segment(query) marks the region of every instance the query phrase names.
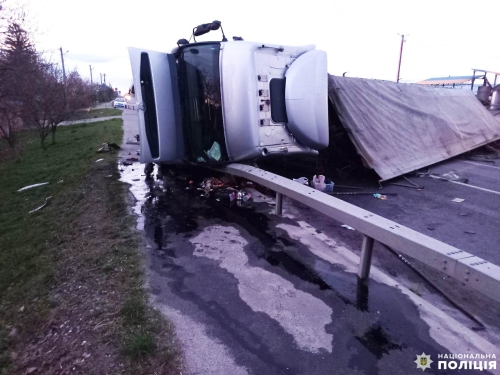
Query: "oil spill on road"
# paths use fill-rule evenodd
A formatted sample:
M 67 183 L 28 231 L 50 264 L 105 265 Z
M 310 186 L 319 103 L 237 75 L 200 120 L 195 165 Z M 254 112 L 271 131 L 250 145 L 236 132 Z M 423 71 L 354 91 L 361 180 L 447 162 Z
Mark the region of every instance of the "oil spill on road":
M 202 197 L 200 191 L 193 189 L 186 190 L 185 182 L 179 182 L 167 175 L 161 180 L 144 178 L 140 164 L 123 168 L 122 180 L 129 183 L 136 200 L 134 211 L 138 216 L 138 229 L 143 229 L 146 240 L 151 246 L 152 268 L 159 278 L 152 282 L 152 291 L 159 300 L 180 312 L 186 303 L 197 308 L 186 309 L 184 313 L 210 327 L 211 334 L 228 347 L 236 363 L 251 367 L 254 373 L 301 373 L 320 374 L 333 368 L 359 370 L 368 374 L 377 367 L 377 363 L 387 357 L 400 361 L 403 350 L 436 354 L 447 352 L 429 336 L 429 328 L 420 318 L 417 308 L 408 298 L 395 289 L 370 280 L 368 284 L 359 284 L 355 275 L 346 272 L 338 265 L 333 265 L 312 254 L 304 244 L 274 230 L 275 225 L 280 222 L 296 225 L 290 219 L 267 216 L 269 205 L 256 203 L 253 208 L 229 207 L 224 203 Z M 251 310 L 238 293 L 239 284 L 234 275 L 238 270 L 225 263 L 232 272 L 220 267 L 225 258 L 218 255 L 209 255 L 215 258 L 197 256 L 196 245 L 188 241 L 213 223 L 218 225 L 240 228 L 247 243 L 244 249 L 249 267 L 273 273 L 290 283 L 299 293 L 309 294 L 331 308 L 331 321 L 324 328 L 327 335 L 332 335 L 331 348 L 326 352 L 324 343 L 313 351 L 301 350 L 291 336 L 292 328 L 288 327 L 288 333 L 270 316 L 259 310 Z M 227 244 L 237 246 L 242 241 L 235 238 L 228 238 Z M 412 359 L 400 364 L 400 368 L 413 368 Z M 252 279 L 246 279 L 247 286 L 253 284 Z M 254 293 L 248 287 L 245 293 Z M 202 253 L 206 247 L 198 247 Z M 223 235 L 219 241 L 226 241 Z

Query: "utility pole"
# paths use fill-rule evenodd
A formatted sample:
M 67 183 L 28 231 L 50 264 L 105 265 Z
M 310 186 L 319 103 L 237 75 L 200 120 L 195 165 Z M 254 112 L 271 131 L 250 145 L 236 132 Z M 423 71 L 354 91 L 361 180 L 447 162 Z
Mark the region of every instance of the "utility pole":
M 104 78 L 104 84 L 106 84 L 106 74 L 105 73 L 103 74 Z
M 398 68 L 397 77 L 397 82 L 399 82 L 400 78 L 400 70 L 402 58 L 403 46 L 404 41 L 405 42 L 405 34 L 401 35 L 401 41 L 400 52 Z
M 93 82 L 92 71 L 93 69 L 91 65 L 89 65 L 90 71 L 91 85 L 92 86 L 93 86 Z
M 60 51 L 62 64 L 63 76 L 64 83 L 66 83 L 66 76 L 65 72 L 64 57 L 62 47 L 60 47 Z

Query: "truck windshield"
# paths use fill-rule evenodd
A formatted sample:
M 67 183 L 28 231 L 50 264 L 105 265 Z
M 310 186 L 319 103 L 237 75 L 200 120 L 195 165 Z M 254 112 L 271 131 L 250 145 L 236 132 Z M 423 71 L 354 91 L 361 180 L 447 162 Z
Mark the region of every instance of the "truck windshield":
M 179 65 L 179 84 L 183 117 L 183 126 L 187 143 L 187 154 L 192 161 L 203 163 L 214 163 L 227 161 L 222 114 L 219 65 L 220 43 L 205 44 L 189 46 L 182 49 L 178 59 Z

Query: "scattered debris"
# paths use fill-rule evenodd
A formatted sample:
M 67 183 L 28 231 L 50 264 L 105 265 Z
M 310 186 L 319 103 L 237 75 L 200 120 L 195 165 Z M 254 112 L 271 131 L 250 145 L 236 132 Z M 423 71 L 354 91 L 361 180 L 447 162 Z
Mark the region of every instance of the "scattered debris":
M 139 142 L 135 140 L 135 137 L 130 137 L 132 138 L 128 138 L 126 142 L 126 144 L 132 144 L 137 145 L 141 144 Z
M 455 173 L 454 171 L 450 171 L 450 172 L 444 174 L 441 176 L 449 181 L 455 181 L 460 179 L 460 176 Z
M 103 143 L 101 147 L 97 150 L 97 153 L 109 152 L 109 147 L 108 143 L 104 142 L 106 143 Z
M 435 174 L 431 174 L 428 176 L 434 179 L 451 182 L 458 181 L 458 182 L 467 183 L 469 182 L 469 179 L 466 178 L 462 179 L 448 179 Z
M 57 182 L 59 183 L 57 184 L 62 183 L 64 182 L 64 180 L 61 180 Z
M 19 192 L 30 189 L 35 187 L 42 186 L 50 183 L 48 182 L 43 182 L 45 183 L 40 183 L 27 186 L 20 189 L 17 191 Z
M 293 181 L 297 182 L 304 185 L 309 185 L 309 182 L 307 178 L 305 177 L 301 177 L 297 179 L 293 179 Z
M 451 200 L 453 201 L 452 202 L 460 203 L 464 201 L 466 199 L 459 198 L 455 198 Z
M 355 230 L 354 228 L 348 225 L 344 225 L 346 224 L 342 225 L 341 226 L 341 227 L 349 230 Z
M 465 230 L 464 233 L 471 234 L 476 234 L 476 232 L 467 230 Z
M 24 304 L 18 311 L 18 312 L 22 312 L 20 313 L 24 312 L 25 308 Z
M 249 184 L 246 180 L 239 185 L 234 179 L 232 180 L 226 176 L 220 178 L 212 177 L 205 178 L 201 183 L 197 184 L 189 177 L 185 178 L 186 184 L 187 182 L 186 190 L 197 190 L 201 192 L 200 196 L 213 199 L 217 202 L 224 202 L 229 203 L 230 206 L 236 205 L 240 207 L 243 207 L 253 202 L 253 195 L 247 190 L 247 186 L 250 189 L 253 183 Z
M 428 226 L 427 229 L 430 230 L 435 230 L 435 227 L 433 226 Z
M 312 187 L 317 190 L 324 191 L 326 187 L 325 178 L 325 176 L 323 175 L 314 175 L 312 180 L 311 183 L 311 187 Z
M 122 164 L 122 165 L 127 166 L 129 166 L 133 164 L 133 163 L 126 161 L 125 160 Z
M 133 181 L 140 181 L 140 179 L 136 178 L 134 179 L 131 180 Z
M 132 162 L 138 162 L 139 160 L 139 159 L 135 157 L 130 157 L 132 158 L 128 158 L 125 160 Z
M 378 193 L 376 193 L 372 195 L 374 196 L 374 197 L 381 200 L 387 200 L 387 196 L 386 195 L 382 195 Z
M 386 184 L 392 185 L 409 188 L 415 189 L 418 191 L 420 191 L 424 189 L 424 186 L 420 186 L 409 179 L 405 176 L 402 176 L 404 179 L 410 183 L 410 185 L 407 185 L 399 183 L 388 183 Z
M 31 211 L 29 211 L 30 214 L 34 212 L 38 211 L 44 208 L 49 202 L 52 197 L 50 196 L 45 199 L 45 203 L 39 207 Z
M 465 217 L 469 215 L 469 213 L 459 213 L 458 215 L 462 217 Z
M 227 183 L 223 182 L 216 178 L 212 177 L 208 178 L 205 178 L 200 185 L 201 189 L 205 191 L 205 197 L 209 197 L 211 192 L 215 189 L 219 189 L 225 186 L 226 184 Z
M 111 149 L 109 148 L 118 150 L 122 148 L 121 147 L 115 143 L 104 142 L 101 147 L 97 150 L 97 153 L 109 152 L 110 150 Z
M 100 162 L 104 160 L 103 158 L 96 160 L 95 163 Z

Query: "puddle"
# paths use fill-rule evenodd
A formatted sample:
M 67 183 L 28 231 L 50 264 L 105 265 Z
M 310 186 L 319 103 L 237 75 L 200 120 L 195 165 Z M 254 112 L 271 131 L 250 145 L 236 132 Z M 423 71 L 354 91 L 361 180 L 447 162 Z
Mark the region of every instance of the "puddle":
M 393 343 L 387 335 L 384 330 L 380 325 L 376 325 L 368 330 L 362 337 L 355 337 L 359 342 L 373 354 L 374 354 L 377 359 L 381 359 L 384 354 L 389 354 L 390 351 L 395 350 L 402 350 L 404 346 Z
M 142 214 L 141 209 L 148 196 L 151 189 L 151 184 L 145 182 L 144 165 L 138 163 L 134 163 L 128 166 L 122 165 L 118 165 L 121 175 L 120 180 L 130 185 L 129 189 L 136 201 L 133 207 L 133 211 L 136 216 L 137 220 L 136 228 L 139 230 L 143 230 L 145 220 Z M 153 174 L 154 176 L 157 172 L 157 167 L 155 164 L 155 170 Z

